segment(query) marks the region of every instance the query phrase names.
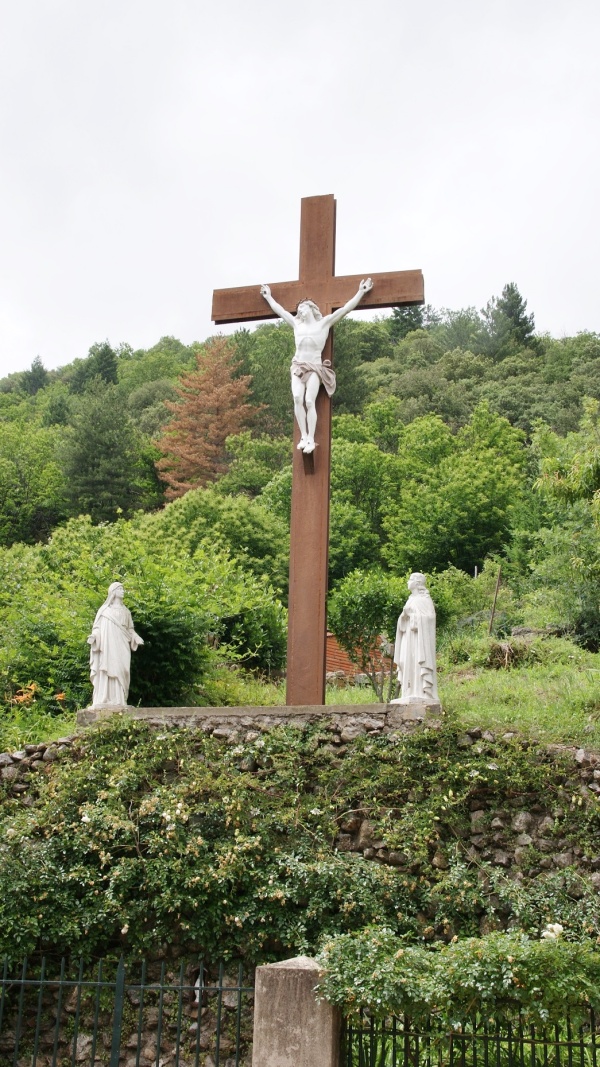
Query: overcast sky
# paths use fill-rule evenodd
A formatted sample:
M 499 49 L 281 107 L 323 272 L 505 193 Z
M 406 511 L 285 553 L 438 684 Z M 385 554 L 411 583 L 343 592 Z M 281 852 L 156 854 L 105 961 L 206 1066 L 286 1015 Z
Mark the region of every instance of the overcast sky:
M 516 281 L 540 329 L 558 335 L 600 329 L 599 256 L 600 2 L 594 0 L 305 0 L 167 0 L 0 0 L 0 215 L 0 373 L 26 368 L 38 353 L 48 368 L 67 363 L 101 339 L 146 348 L 168 333 L 188 343 L 209 335 L 212 288 L 297 278 L 300 197 L 334 192 L 338 207 L 337 274 L 422 268 L 427 301 L 437 307 L 482 306 L 509 281 Z

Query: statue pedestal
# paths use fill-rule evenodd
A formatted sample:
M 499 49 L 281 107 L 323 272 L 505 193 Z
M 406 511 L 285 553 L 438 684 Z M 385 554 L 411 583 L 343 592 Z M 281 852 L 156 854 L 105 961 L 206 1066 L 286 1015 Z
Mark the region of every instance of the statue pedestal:
M 410 728 L 419 725 L 430 725 L 433 720 L 437 726 L 442 715 L 442 707 L 440 701 L 429 701 L 414 697 L 406 699 L 399 698 L 390 702 L 387 706 L 388 722 L 390 726 Z

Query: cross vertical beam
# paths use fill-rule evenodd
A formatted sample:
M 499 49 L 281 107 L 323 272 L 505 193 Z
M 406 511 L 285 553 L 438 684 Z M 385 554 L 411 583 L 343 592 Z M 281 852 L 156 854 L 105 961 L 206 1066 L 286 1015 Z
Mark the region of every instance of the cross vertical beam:
M 317 449 L 308 456 L 296 448 L 300 435 L 299 426 L 294 422 L 294 435 L 290 546 L 290 564 L 286 704 L 291 705 L 325 704 L 329 513 L 331 451 L 331 400 L 322 387 L 317 398 Z M 324 316 L 333 310 L 322 283 L 335 274 L 335 201 L 333 195 L 302 199 L 299 279 L 306 284 L 306 295 L 315 300 Z M 333 361 L 333 331 L 330 332 L 321 358 Z

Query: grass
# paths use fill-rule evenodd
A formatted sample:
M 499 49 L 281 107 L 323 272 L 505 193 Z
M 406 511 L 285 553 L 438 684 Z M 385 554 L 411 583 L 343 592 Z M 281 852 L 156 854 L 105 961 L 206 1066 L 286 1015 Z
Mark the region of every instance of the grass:
M 546 742 L 580 743 L 595 747 L 600 745 L 600 656 L 593 656 L 594 664 L 584 665 L 549 664 L 496 670 L 481 668 L 456 668 L 440 675 L 440 697 L 445 708 L 467 726 L 472 725 L 503 732 L 514 730 Z
M 49 742 L 74 733 L 76 728 L 76 717 L 75 712 L 57 716 L 53 716 L 42 710 L 31 707 L 27 708 L 23 707 L 8 710 L 0 706 L 0 752 L 17 750 L 27 743 Z

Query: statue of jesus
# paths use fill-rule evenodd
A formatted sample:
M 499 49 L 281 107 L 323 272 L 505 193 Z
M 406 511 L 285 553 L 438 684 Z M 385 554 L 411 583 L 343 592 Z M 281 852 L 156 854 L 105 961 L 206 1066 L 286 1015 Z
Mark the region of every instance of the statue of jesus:
M 336 389 L 336 377 L 329 360 L 322 361 L 322 354 L 330 328 L 357 307 L 364 295 L 373 288 L 371 277 L 361 281 L 357 292 L 343 307 L 324 317 L 316 304 L 311 299 L 304 299 L 298 305 L 296 315 L 291 314 L 273 299 L 269 285 L 264 284 L 259 291 L 274 312 L 293 328 L 296 348 L 291 367 L 291 381 L 295 417 L 300 429 L 301 436 L 297 448 L 308 454 L 314 451 L 317 416 L 315 403 L 321 382 L 331 397 Z

